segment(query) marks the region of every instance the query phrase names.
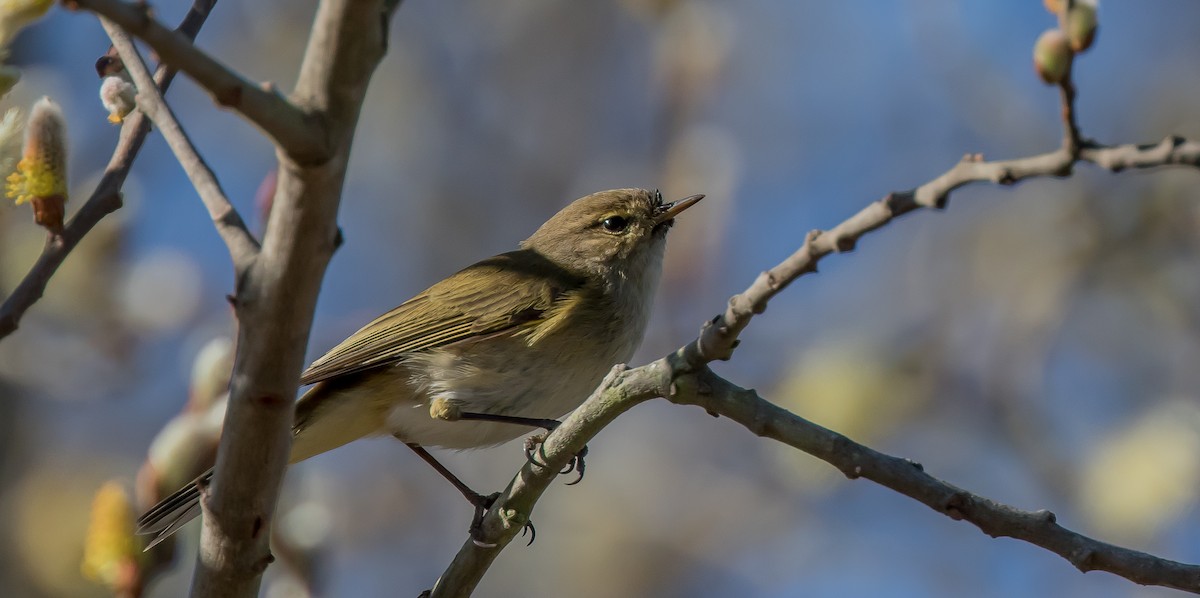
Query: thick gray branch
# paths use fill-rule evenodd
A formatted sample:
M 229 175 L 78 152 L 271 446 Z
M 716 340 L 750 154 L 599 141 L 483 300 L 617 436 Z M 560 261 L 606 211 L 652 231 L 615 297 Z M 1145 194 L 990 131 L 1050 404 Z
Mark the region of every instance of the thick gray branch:
M 222 189 L 215 175 L 200 156 L 155 85 L 148 69 L 129 36 L 112 21 L 101 17 L 101 22 L 120 55 L 138 90 L 137 106 L 152 120 L 168 143 L 206 207 L 218 232 L 227 246 L 239 278 L 258 253 L 259 245 Z
M 239 282 L 233 302 L 240 327 L 229 401 L 212 485 L 201 503 L 206 512 L 192 593 L 193 597 L 249 598 L 257 594 L 263 569 L 270 561 L 268 533 L 291 439 L 292 409 L 321 279 L 335 246 L 337 212 L 354 132 L 370 77 L 384 54 L 390 9 L 380 0 L 325 0 L 319 5 L 302 64 L 295 97 L 300 110 L 319 116 L 327 131 L 330 159 L 311 164 L 295 159 L 286 147 L 279 147 L 276 191 L 260 254 Z

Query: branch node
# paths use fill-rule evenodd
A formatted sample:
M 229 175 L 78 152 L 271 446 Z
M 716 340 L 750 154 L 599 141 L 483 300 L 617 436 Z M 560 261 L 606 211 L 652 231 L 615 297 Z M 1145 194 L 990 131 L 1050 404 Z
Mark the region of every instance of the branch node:
M 964 510 L 971 501 L 971 497 L 966 492 L 959 490 L 951 494 L 944 504 L 942 510 L 946 515 L 955 520 L 963 520 L 966 516 Z
M 214 94 L 214 98 L 219 105 L 223 107 L 235 108 L 241 104 L 243 93 L 242 87 L 238 85 L 227 87 L 218 91 Z
M 1072 553 L 1069 559 L 1076 568 L 1085 573 L 1097 569 L 1096 562 L 1097 552 L 1091 548 L 1085 547 Z
M 275 557 L 269 551 L 264 557 L 255 562 L 252 568 L 255 575 L 261 575 L 266 570 L 269 565 L 275 561 Z
M 335 252 L 343 246 L 345 242 L 345 239 L 342 228 L 340 226 L 336 228 L 335 235 L 333 241 L 333 251 Z
M 1041 509 L 1033 514 L 1043 522 L 1049 524 L 1057 524 L 1057 519 L 1056 515 L 1052 512 L 1045 509 Z
M 251 402 L 256 405 L 270 409 L 277 409 L 283 407 L 291 407 L 293 401 L 285 400 L 282 396 L 274 394 L 261 394 L 252 397 Z

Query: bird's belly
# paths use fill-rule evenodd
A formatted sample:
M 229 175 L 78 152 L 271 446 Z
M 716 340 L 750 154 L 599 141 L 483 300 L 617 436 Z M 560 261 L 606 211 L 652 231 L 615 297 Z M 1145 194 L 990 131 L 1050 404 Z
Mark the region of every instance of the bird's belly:
M 537 431 L 526 426 L 507 423 L 475 421 L 447 421 L 431 417 L 429 407 L 430 400 L 442 399 L 467 412 L 549 419 L 556 419 L 580 405 L 600 383 L 613 364 L 629 359 L 636 343 L 604 343 L 609 350 L 598 350 L 596 345 L 581 345 L 576 351 L 545 351 L 540 355 L 525 354 L 520 364 L 512 359 L 513 352 L 492 350 L 484 354 L 465 352 L 435 352 L 414 357 L 405 364 L 419 373 L 413 380 L 419 386 L 418 401 L 395 405 L 387 414 L 389 432 L 401 440 L 427 446 L 461 449 L 491 446 Z M 521 363 L 532 363 L 537 366 L 525 366 Z

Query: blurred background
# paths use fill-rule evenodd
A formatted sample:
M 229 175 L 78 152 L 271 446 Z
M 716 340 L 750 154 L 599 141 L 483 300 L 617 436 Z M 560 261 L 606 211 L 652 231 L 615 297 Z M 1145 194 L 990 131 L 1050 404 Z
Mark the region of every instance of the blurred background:
M 362 117 L 340 217 L 346 241 L 327 270 L 308 353 L 313 359 L 369 320 L 473 260 L 510 249 L 567 201 L 599 189 L 633 186 L 660 188 L 668 198 L 709 194 L 674 230 L 652 325 L 635 365 L 679 347 L 758 274 L 799 247 L 807 230 L 831 227 L 885 193 L 927 182 L 970 151 L 994 160 L 1052 150 L 1061 138 L 1057 90 L 1039 83 L 1030 66 L 1033 41 L 1055 22 L 1039 2 L 886 1 L 882 2 L 623 0 L 612 2 L 406 0 L 394 19 L 389 54 L 377 72 Z M 919 461 L 936 477 L 1020 508 L 1053 510 L 1065 526 L 1097 538 L 1184 562 L 1200 562 L 1200 276 L 1200 189 L 1195 171 L 1111 174 L 1083 165 L 1072 178 L 960 189 L 946 212 L 911 215 L 863 239 L 856 253 L 826 259 L 819 275 L 801 278 L 751 325 L 735 358 L 717 372 L 806 417 L 883 451 Z M 1009 539 L 994 539 L 869 481 L 849 482 L 830 466 L 697 410 L 655 400 L 622 417 L 592 442 L 587 479 L 578 487 L 554 486 L 534 511 L 538 542 L 506 549 L 478 590 L 479 596 L 1169 596 L 1104 573 L 1083 574 L 1047 551 Z M 80 571 L 93 497 L 131 494 L 152 440 L 185 406 L 202 420 L 172 446 L 199 446 L 220 414 L 205 411 L 229 347 L 231 266 L 201 204 L 162 139 L 152 133 L 125 188 L 126 206 L 86 237 L 0 352 L 0 586 L 8 596 L 110 596 Z M 451 487 L 399 443 L 385 439 L 355 443 L 290 470 L 280 503 L 278 563 L 266 575 L 264 596 L 405 596 L 431 586 L 465 538 L 471 511 Z M 1171 133 L 1200 138 L 1198 4 L 1187 0 L 1104 3 L 1097 44 L 1075 63 L 1083 135 L 1105 142 L 1154 142 Z M 51 95 L 66 111 L 71 145 L 72 212 L 90 192 L 118 137 L 99 102 L 93 63 L 109 45 L 94 17 L 56 9 L 16 40 L 10 60 L 24 76 L 1 108 Z M 291 87 L 315 2 L 219 2 L 197 43 L 251 78 Z M 260 191 L 273 167 L 273 151 L 260 135 L 180 76 L 167 97 L 244 216 L 261 227 Z M 0 207 L 0 294 L 7 295 L 33 263 L 44 238 L 24 205 Z M 523 463 L 519 441 L 490 450 L 438 455 L 479 491 L 500 490 Z M 198 525 L 181 532 L 174 564 L 150 583 L 150 596 L 181 596 L 191 576 Z M 174 26 L 189 3 L 161 0 L 156 14 Z

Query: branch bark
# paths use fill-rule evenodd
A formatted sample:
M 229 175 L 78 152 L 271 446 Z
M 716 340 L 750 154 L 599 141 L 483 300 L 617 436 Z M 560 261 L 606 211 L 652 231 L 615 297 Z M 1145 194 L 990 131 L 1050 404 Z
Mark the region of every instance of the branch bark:
M 1009 185 L 1032 177 L 1069 176 L 1075 163 L 1087 161 L 1116 172 L 1126 168 L 1148 168 L 1177 165 L 1200 167 L 1200 143 L 1172 136 L 1157 144 L 1109 146 L 1083 140 L 1074 116 L 1074 87 L 1069 79 L 1060 86 L 1064 133 L 1061 147 L 1057 151 L 1013 160 L 984 161 L 980 155 L 968 155 L 944 174 L 914 189 L 890 193 L 828 231 L 811 231 L 800 248 L 781 263 L 759 275 L 748 289 L 730 299 L 724 312 L 705 324 L 697 339 L 653 363 L 630 370 L 618 365 L 586 402 L 547 437 L 541 448 L 542 464 L 526 463 L 486 514 L 479 539 L 468 539 L 431 590 L 433 598 L 469 596 L 501 550 L 520 532 L 538 499 L 572 458 L 605 426 L 635 405 L 659 396 L 676 403 L 698 405 L 715 415 L 725 415 L 756 434 L 778 440 L 831 463 L 852 478 L 865 477 L 915 499 L 952 518 L 970 521 L 989 535 L 1021 539 L 1061 555 L 1082 571 L 1104 570 L 1144 585 L 1158 585 L 1200 593 L 1200 568 L 1093 540 L 1057 525 L 1053 513 L 1023 511 L 965 491 L 925 474 L 919 465 L 875 451 L 781 409 L 713 374 L 706 364 L 730 358 L 738 343 L 738 335 L 772 298 L 800 276 L 817 271 L 818 262 L 828 254 L 852 251 L 861 237 L 892 222 L 897 217 L 922 208 L 944 209 L 953 190 L 978 181 Z
M 278 148 L 278 182 L 261 252 L 238 282 L 233 302 L 239 323 L 238 348 L 234 365 L 229 402 L 212 485 L 200 503 L 204 509 L 202 540 L 191 595 L 197 597 L 251 597 L 257 595 L 263 569 L 272 560 L 268 546 L 270 524 L 290 445 L 293 403 L 321 279 L 336 244 L 336 215 L 356 124 L 370 77 L 385 52 L 387 24 L 395 7 L 378 0 L 324 0 L 318 7 L 294 96 L 297 109 L 320 118 L 328 135 L 330 158 L 318 164 L 304 163 L 285 147 Z
M 212 95 L 217 104 L 234 110 L 253 123 L 293 160 L 302 164 L 318 164 L 331 158 L 333 150 L 330 146 L 331 131 L 326 130 L 320 114 L 307 112 L 283 96 L 271 85 L 257 85 L 229 69 L 195 46 L 191 40 L 165 27 L 150 16 L 148 4 L 125 2 L 121 0 L 71 0 L 76 6 L 87 9 L 116 23 L 132 35 L 145 41 L 157 54 L 161 60 L 186 74 Z
M 259 245 L 222 189 L 216 177 L 195 148 L 158 90 L 147 67 L 128 34 L 111 21 L 101 16 L 102 24 L 120 55 L 138 90 L 137 105 L 155 124 L 168 143 L 207 208 L 217 230 L 227 246 L 239 279 L 259 252 Z
M 58 268 L 83 237 L 90 232 L 99 221 L 122 206 L 121 188 L 150 129 L 150 122 L 144 114 L 136 111 L 126 119 L 120 131 L 119 139 L 101 179 L 89 198 L 70 220 L 61 235 L 49 238 L 41 254 L 30 270 L 0 307 L 0 340 L 14 332 L 25 313 L 42 297 L 49 282 Z M 195 38 L 217 0 L 196 0 L 176 30 L 181 37 L 190 40 Z M 163 94 L 170 85 L 176 71 L 167 65 L 160 65 L 154 78 Z

